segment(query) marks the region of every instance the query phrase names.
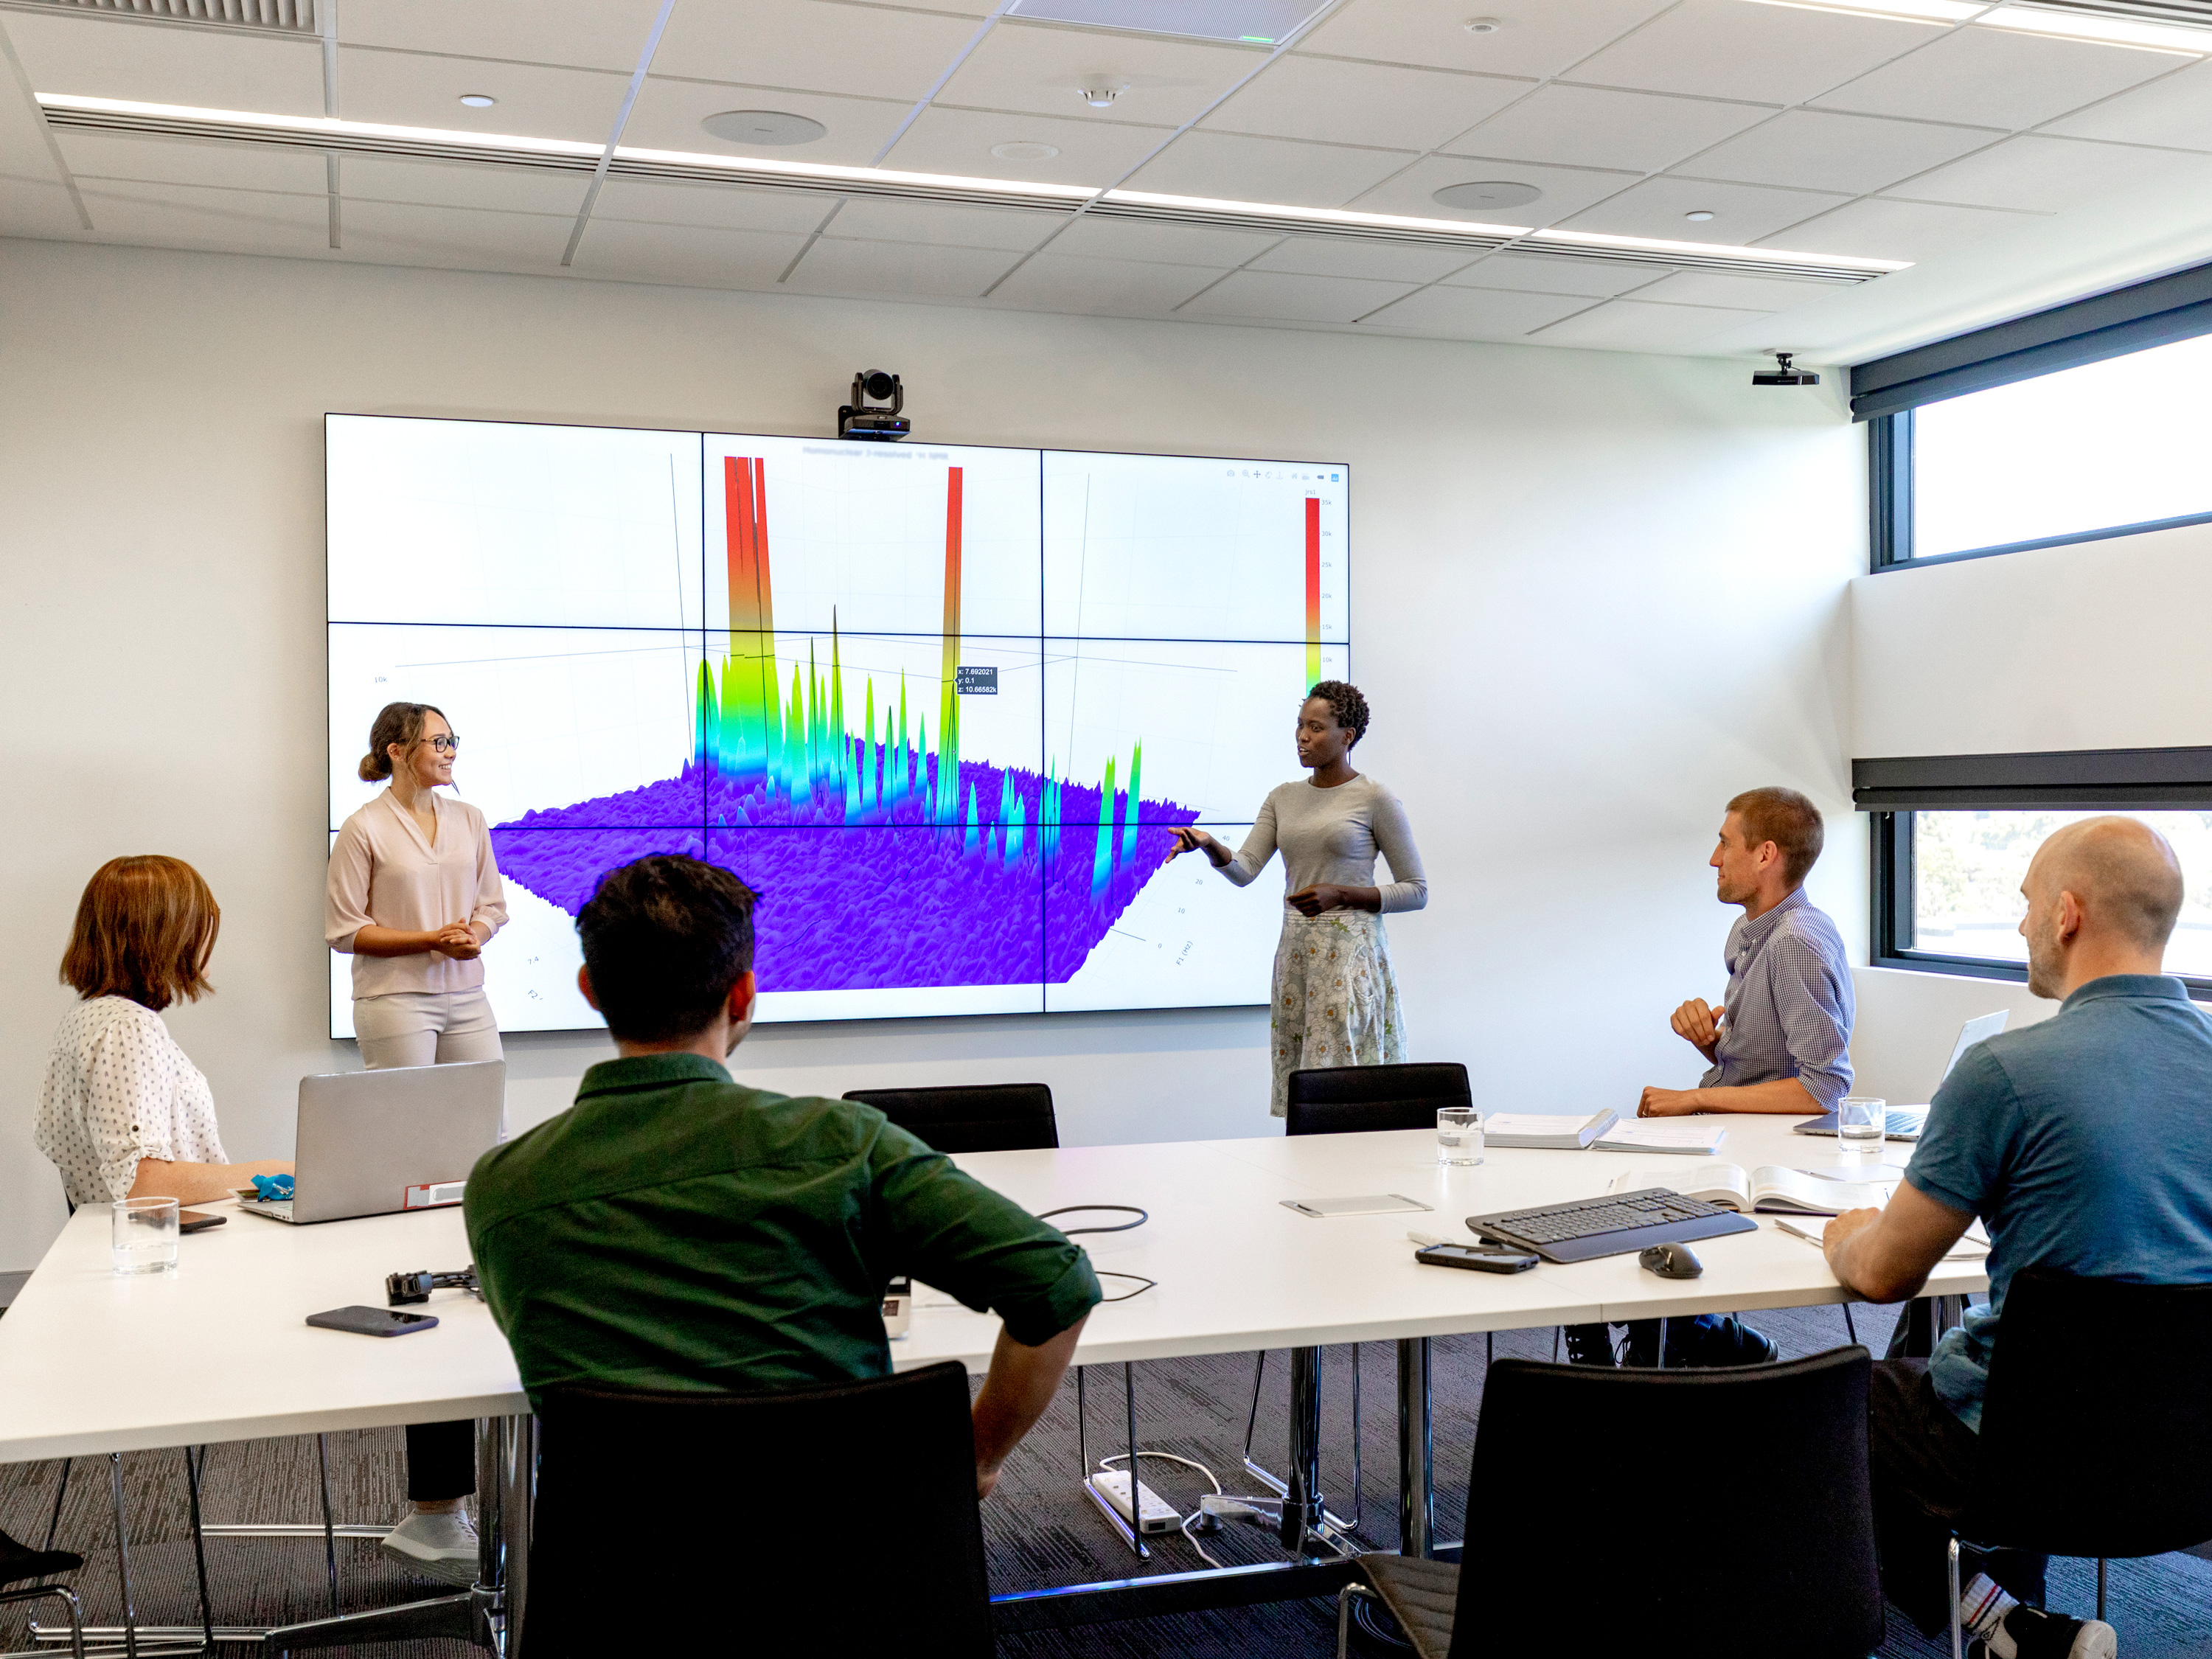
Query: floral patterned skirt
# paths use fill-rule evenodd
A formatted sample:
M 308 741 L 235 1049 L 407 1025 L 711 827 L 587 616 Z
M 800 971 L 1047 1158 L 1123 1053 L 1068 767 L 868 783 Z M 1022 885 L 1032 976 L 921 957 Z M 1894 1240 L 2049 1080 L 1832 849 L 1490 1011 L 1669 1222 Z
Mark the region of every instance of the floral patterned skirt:
M 1340 910 L 1310 918 L 1287 914 L 1274 963 L 1271 1024 L 1273 1063 L 1272 1114 L 1285 1116 L 1287 1078 L 1293 1070 L 1405 1062 L 1404 1024 L 1382 919 L 1377 913 Z

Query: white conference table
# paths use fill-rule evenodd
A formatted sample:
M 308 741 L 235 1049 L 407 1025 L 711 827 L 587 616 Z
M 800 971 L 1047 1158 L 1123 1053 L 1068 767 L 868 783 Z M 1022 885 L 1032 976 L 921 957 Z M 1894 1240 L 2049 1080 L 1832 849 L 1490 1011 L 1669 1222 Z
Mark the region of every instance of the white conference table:
M 1463 1237 L 1465 1216 L 1601 1195 L 1622 1170 L 1664 1174 L 1704 1160 L 1650 1154 L 1492 1150 L 1478 1169 L 1440 1168 L 1432 1132 L 1424 1131 L 1109 1146 L 962 1155 L 958 1164 L 1034 1212 L 1079 1204 L 1139 1205 L 1150 1213 L 1141 1227 L 1083 1239 L 1097 1267 L 1155 1279 L 1158 1287 L 1094 1311 L 1074 1357 L 1079 1365 L 1385 1340 L 1400 1343 L 1401 1525 L 1409 1550 L 1429 1546 L 1426 1340 L 1439 1335 L 1848 1301 L 1818 1249 L 1761 1216 L 1757 1231 L 1697 1243 L 1705 1273 L 1693 1280 L 1661 1280 L 1626 1255 L 1500 1276 L 1416 1264 L 1407 1229 Z M 433 1296 L 437 1330 L 381 1340 L 305 1326 L 307 1313 L 351 1304 L 381 1305 L 388 1272 L 458 1269 L 469 1257 L 458 1209 L 298 1228 L 236 1214 L 222 1228 L 182 1239 L 177 1273 L 121 1279 L 109 1270 L 107 1214 L 86 1208 L 67 1224 L 0 1323 L 0 1463 L 466 1418 L 520 1419 L 529 1412 L 510 1352 L 482 1302 L 454 1291 Z M 986 1369 L 1000 1324 L 922 1286 L 909 1335 L 892 1345 L 899 1370 L 953 1359 L 975 1373 Z M 1787 1118 L 1731 1118 L 1721 1158 L 1747 1167 L 1857 1168 L 1831 1140 L 1792 1135 Z M 1434 1206 L 1432 1213 L 1307 1218 L 1281 1200 L 1391 1192 Z M 1923 1294 L 1952 1297 L 1987 1286 L 1981 1260 L 1945 1261 Z M 1318 1428 L 1317 1376 L 1293 1372 L 1294 1415 Z M 1069 1227 L 1127 1220 L 1109 1212 L 1058 1218 Z M 1901 1165 L 1910 1148 L 1893 1144 L 1867 1162 Z M 1317 1444 L 1293 1453 L 1294 1482 Z M 1297 1493 L 1317 1522 L 1322 1495 Z M 510 1551 L 504 1572 L 518 1578 L 524 1553 Z

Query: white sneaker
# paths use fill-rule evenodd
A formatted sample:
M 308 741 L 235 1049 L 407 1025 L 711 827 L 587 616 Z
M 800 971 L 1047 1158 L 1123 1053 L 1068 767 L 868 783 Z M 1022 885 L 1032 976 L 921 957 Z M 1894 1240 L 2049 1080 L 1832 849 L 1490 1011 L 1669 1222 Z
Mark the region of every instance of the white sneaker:
M 477 1577 L 480 1545 L 476 1529 L 465 1509 L 442 1513 L 414 1510 L 380 1542 L 381 1553 L 412 1570 L 459 1586 L 471 1586 Z

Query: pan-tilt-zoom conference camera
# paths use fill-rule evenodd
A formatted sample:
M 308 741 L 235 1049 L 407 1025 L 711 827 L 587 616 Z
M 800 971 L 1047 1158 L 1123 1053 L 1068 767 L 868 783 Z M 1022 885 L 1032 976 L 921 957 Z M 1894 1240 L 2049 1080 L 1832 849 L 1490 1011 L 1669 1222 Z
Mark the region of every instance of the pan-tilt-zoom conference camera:
M 902 390 L 898 374 L 878 370 L 855 372 L 849 404 L 838 408 L 838 435 L 842 438 L 894 442 L 910 434 L 911 422 L 899 413 L 902 406 Z

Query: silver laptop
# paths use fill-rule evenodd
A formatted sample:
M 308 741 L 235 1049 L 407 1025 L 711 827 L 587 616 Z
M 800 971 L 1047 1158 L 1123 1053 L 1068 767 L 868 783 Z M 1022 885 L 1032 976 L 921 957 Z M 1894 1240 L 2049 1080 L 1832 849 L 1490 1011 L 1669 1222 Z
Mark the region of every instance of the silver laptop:
M 300 1084 L 295 1151 L 295 1196 L 289 1200 L 259 1200 L 251 1188 L 240 1189 L 240 1210 L 287 1223 L 313 1224 L 459 1204 L 475 1161 L 502 1139 L 505 1066 L 503 1060 L 304 1077 Z
M 1970 1048 L 2004 1030 L 2009 1012 L 2002 1010 L 1965 1022 L 1938 1084 L 1948 1077 Z M 1886 1140 L 1916 1141 L 1923 1133 L 1929 1108 L 1923 1105 L 1888 1106 L 1886 1112 Z M 1795 1126 L 1795 1133 L 1833 1137 L 1838 1133 L 1836 1114 L 1831 1113 Z

